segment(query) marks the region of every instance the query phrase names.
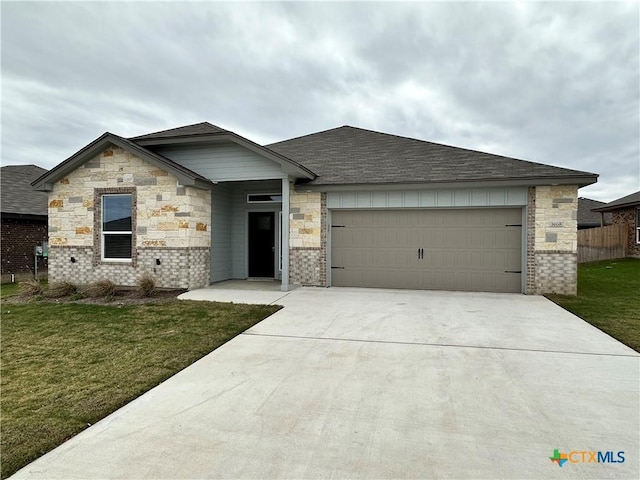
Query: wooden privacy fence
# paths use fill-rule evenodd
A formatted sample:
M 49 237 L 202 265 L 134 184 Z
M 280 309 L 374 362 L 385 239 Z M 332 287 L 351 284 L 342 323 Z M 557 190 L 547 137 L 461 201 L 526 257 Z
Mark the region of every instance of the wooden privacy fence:
M 627 225 L 623 224 L 616 224 L 597 228 L 578 230 L 578 263 L 582 263 L 609 259 L 622 258 L 626 256 L 627 233 Z

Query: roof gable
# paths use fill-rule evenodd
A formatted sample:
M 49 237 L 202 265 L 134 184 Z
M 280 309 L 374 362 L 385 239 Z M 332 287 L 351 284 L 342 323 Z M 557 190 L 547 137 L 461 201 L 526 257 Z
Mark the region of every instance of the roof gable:
M 48 197 L 46 193 L 39 192 L 35 192 L 31 189 L 30 185 L 32 181 L 46 173 L 46 169 L 33 165 L 11 165 L 9 166 L 4 166 L 0 169 L 1 185 L 1 209 L 3 213 L 8 213 L 22 215 L 31 215 L 44 216 L 48 215 Z
M 603 219 L 606 226 L 612 223 L 612 214 L 608 213 L 602 218 L 601 214 L 593 211 L 593 209 L 604 205 L 606 203 L 584 197 L 580 197 L 578 200 L 577 221 L 578 227 L 596 227 L 600 226 Z
M 438 183 L 485 181 L 528 181 L 532 184 L 550 183 L 572 183 L 582 185 L 594 183 L 597 179 L 597 174 L 547 165 L 405 137 L 346 126 L 267 145 L 270 149 L 295 160 L 306 166 L 319 176 L 307 185 Z
M 131 141 L 107 132 L 31 183 L 34 189 L 44 191 L 51 191 L 54 183 L 98 154 L 112 144 L 124 149 L 170 173 L 177 177 L 180 184 L 204 188 L 209 188 L 214 184 L 210 180 L 182 166 L 163 156 L 142 147 Z
M 170 129 L 169 129 L 138 136 L 128 139 L 133 141 L 144 140 L 149 140 L 168 139 L 182 137 L 191 137 L 195 135 L 213 135 L 223 133 L 228 133 L 228 131 L 207 122 L 202 122 L 194 124 Z
M 601 207 L 595 208 L 594 211 L 600 212 L 616 210 L 622 208 L 630 207 L 640 205 L 640 191 L 638 191 L 626 196 L 620 198 L 608 203 Z
M 182 145 L 192 145 L 230 142 L 238 145 L 280 165 L 284 172 L 297 178 L 311 179 L 315 178 L 314 172 L 297 162 L 281 154 L 230 131 L 221 128 L 207 122 L 203 122 L 171 129 L 131 138 L 129 140 L 141 146 L 152 148 L 175 147 Z

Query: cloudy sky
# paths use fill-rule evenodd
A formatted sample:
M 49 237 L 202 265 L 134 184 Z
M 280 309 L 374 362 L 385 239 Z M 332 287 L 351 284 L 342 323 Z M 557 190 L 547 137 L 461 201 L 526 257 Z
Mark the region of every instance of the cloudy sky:
M 486 3 L 223 3 L 203 2 L 67 3 L 1 2 L 2 39 L 1 164 L 35 164 L 49 169 L 106 131 L 128 137 L 206 120 L 263 144 L 340 126 L 346 124 L 601 174 L 598 184 L 582 189 L 580 195 L 608 201 L 640 189 L 640 4 L 636 2 Z

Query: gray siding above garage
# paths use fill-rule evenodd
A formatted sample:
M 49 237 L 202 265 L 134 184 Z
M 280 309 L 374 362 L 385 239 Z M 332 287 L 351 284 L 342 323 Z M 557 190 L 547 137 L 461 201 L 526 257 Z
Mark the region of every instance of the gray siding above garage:
M 156 152 L 213 181 L 219 182 L 228 181 L 256 180 L 282 178 L 283 173 L 279 164 L 241 146 L 233 143 L 223 143 L 221 144 L 195 145 L 183 145 L 167 147 L 156 147 Z
M 398 191 L 344 192 L 327 192 L 327 205 L 329 209 L 350 208 L 374 208 L 378 209 L 391 208 L 413 208 L 492 207 L 519 206 L 527 206 L 527 187 L 517 187 L 515 188 L 471 188 L 432 190 Z

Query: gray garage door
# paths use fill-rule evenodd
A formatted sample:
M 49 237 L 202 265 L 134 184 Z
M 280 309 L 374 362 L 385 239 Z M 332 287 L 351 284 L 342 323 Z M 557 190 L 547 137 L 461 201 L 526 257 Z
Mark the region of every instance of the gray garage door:
M 388 210 L 332 211 L 331 232 L 331 285 L 340 286 L 504 292 L 521 292 L 521 271 L 522 209 L 480 209 Z

